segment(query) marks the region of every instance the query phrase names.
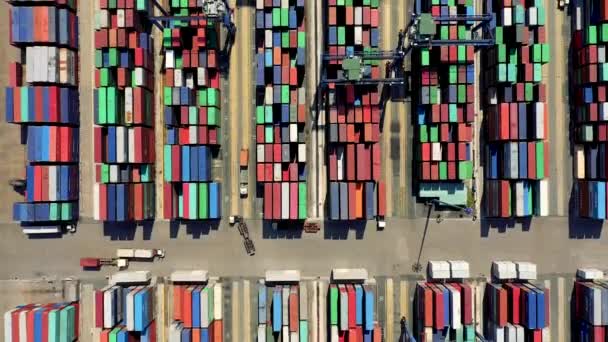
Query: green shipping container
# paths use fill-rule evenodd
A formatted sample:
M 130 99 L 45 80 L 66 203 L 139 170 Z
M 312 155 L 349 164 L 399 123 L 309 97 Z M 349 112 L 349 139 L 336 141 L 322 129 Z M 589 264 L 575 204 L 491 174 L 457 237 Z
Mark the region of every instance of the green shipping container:
M 256 106 L 256 124 L 263 124 L 265 123 L 264 106 Z
M 599 77 L 600 81 L 608 81 L 608 63 L 601 63 L 603 64 L 599 64 Z
M 273 113 L 272 106 L 268 105 L 266 106 L 265 107 L 265 123 L 273 124 Z
M 50 221 L 57 221 L 60 219 L 59 210 L 59 206 L 60 204 L 56 202 L 52 202 L 51 204 L 50 202 Z
M 274 142 L 273 137 L 274 132 L 273 131 L 273 126 L 271 125 L 266 125 L 265 128 L 265 143 L 272 143 Z
M 597 44 L 597 27 L 593 25 L 591 25 L 587 28 L 586 43 L 588 45 L 593 45 Z
M 472 165 L 472 161 L 460 161 L 458 164 L 458 175 L 460 180 L 471 179 L 472 177 L 473 169 Z
M 430 142 L 438 142 L 439 140 L 439 129 L 437 125 L 428 126 L 430 127 Z
M 345 45 L 346 43 L 346 28 L 343 26 L 339 26 L 337 30 L 338 36 L 338 45 Z
M 48 341 L 51 342 L 59 342 L 60 340 L 60 314 L 59 310 L 55 309 L 49 312 L 48 319 Z
M 550 60 L 550 48 L 549 44 L 542 44 L 542 57 L 541 59 L 542 63 L 548 63 Z
M 537 179 L 542 179 L 546 177 L 545 174 L 545 164 L 544 162 L 545 158 L 544 142 L 539 140 L 536 144 L 536 173 Z
M 219 108 L 213 107 L 207 107 L 207 124 L 210 126 L 220 126 L 219 116 L 220 112 Z
M 534 100 L 534 85 L 531 83 L 525 83 L 524 88 L 525 101 L 528 102 L 533 102 Z
M 458 87 L 457 96 L 458 94 L 458 103 L 466 103 L 466 96 L 467 92 L 466 85 L 462 84 L 459 84 Z
M 73 342 L 75 335 L 74 327 L 75 313 L 75 308 L 71 305 L 66 307 L 60 311 L 60 342 Z
M 420 125 L 419 129 L 419 133 L 420 139 L 419 137 L 420 142 L 424 143 L 429 142 L 429 138 L 428 134 L 427 125 Z
M 467 342 L 475 342 L 476 340 L 475 330 L 473 325 L 465 325 L 464 328 L 464 341 Z
M 172 174 L 171 172 L 172 168 L 171 161 L 172 161 L 171 154 L 171 145 L 164 145 L 163 161 L 164 175 L 164 179 L 166 182 L 170 182 L 172 178 Z
M 338 310 L 339 292 L 337 287 L 330 287 L 330 319 L 330 325 L 337 325 L 338 323 Z
M 209 197 L 208 188 L 208 184 L 206 183 L 198 183 L 199 201 L 199 206 L 198 210 L 199 218 L 203 219 L 207 219 L 209 217 L 209 213 L 208 211 L 209 205 L 208 201 Z
M 421 51 L 421 62 L 423 66 L 427 66 L 430 65 L 430 51 L 426 48 L 422 48 Z
M 457 104 L 448 104 L 449 122 L 458 122 L 458 111 Z
M 281 9 L 279 8 L 273 8 L 272 13 L 272 26 L 275 27 L 280 27 L 281 23 Z
M 501 63 L 502 64 L 498 64 L 496 69 L 497 73 L 497 80 L 500 82 L 505 82 L 508 80 L 507 75 L 507 64 Z
M 281 103 L 286 104 L 288 104 L 290 101 L 290 90 L 289 85 L 282 85 L 281 88 Z
M 29 115 L 28 115 L 30 111 L 29 106 L 30 101 L 29 100 L 29 88 L 27 87 L 21 87 L 20 90 L 20 99 L 21 109 L 22 121 L 29 121 Z
M 447 167 L 447 162 L 443 161 L 442 161 L 440 162 L 439 163 L 439 176 L 440 180 L 447 180 L 448 176 Z
M 73 203 L 69 202 L 67 203 L 62 203 L 61 206 L 61 220 L 64 221 L 70 221 L 74 219 L 73 214 L 72 216 L 73 210 Z
M 208 296 L 209 300 L 209 305 L 208 309 L 209 319 L 210 322 L 213 321 L 214 317 L 214 288 L 209 286 L 205 288 L 208 288 L 209 294 Z
M 308 342 L 308 321 L 304 320 L 301 320 L 299 326 L 299 342 Z
M 109 335 L 109 341 L 112 342 L 117 342 L 117 337 L 118 333 L 123 329 L 119 327 L 117 327 L 112 330 Z
M 305 182 L 300 182 L 299 184 L 298 209 L 298 218 L 301 219 L 306 219 L 307 217 L 307 186 Z
M 378 8 L 379 6 L 379 0 L 371 0 L 370 6 L 373 8 Z
M 306 32 L 298 32 L 298 47 L 301 48 L 305 48 L 306 44 Z
M 601 42 L 608 42 L 608 23 L 602 23 L 600 29 L 599 34 L 599 38 Z

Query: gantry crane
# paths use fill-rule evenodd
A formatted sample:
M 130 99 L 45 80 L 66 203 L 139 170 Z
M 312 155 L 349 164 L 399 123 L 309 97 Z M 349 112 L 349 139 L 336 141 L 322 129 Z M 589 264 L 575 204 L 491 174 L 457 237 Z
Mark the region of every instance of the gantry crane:
M 227 72 L 228 62 L 231 50 L 234 43 L 237 29 L 232 19 L 233 11 L 226 0 L 197 0 L 200 6 L 204 15 L 188 16 L 172 16 L 159 4 L 157 0 L 151 0 L 156 8 L 162 13 L 162 16 L 151 16 L 149 18 L 156 27 L 162 30 L 164 27 L 164 23 L 175 21 L 199 20 L 204 19 L 211 22 L 221 22 L 225 28 L 227 33 L 223 47 L 220 51 L 220 72 Z

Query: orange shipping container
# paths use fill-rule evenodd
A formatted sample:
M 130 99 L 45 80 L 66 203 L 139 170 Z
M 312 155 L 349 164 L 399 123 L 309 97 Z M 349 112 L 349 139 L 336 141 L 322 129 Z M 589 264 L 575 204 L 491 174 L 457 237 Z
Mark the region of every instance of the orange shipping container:
M 249 158 L 249 153 L 248 149 L 244 148 L 242 148 L 240 154 L 240 166 L 243 167 L 247 167 Z
M 192 303 L 192 292 L 195 288 L 193 286 L 189 286 L 184 292 L 182 298 L 183 299 L 182 304 L 182 314 L 183 322 L 185 327 L 192 327 L 192 311 L 191 307 Z
M 289 326 L 290 332 L 299 332 L 299 303 L 298 290 L 296 286 L 292 286 L 291 291 L 289 298 Z
M 213 330 L 213 342 L 223 342 L 223 321 L 221 320 L 216 320 L 212 322 Z
M 355 208 L 355 215 L 357 219 L 362 218 L 363 218 L 363 184 L 365 183 L 356 183 L 356 188 L 355 197 L 356 201 Z

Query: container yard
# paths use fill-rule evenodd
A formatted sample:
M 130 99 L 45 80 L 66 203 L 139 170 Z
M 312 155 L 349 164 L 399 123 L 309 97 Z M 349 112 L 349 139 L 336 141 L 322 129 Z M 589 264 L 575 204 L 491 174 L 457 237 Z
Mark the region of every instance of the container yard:
M 320 0 L 168 0 L 20 1 L 0 1 L 0 10 L 8 19 L 0 23 L 0 35 L 6 38 L 0 57 L 4 120 L 0 126 L 0 196 L 6 200 L 0 202 L 0 312 L 6 312 L 1 329 L 6 341 L 348 341 L 452 340 L 459 341 L 581 341 L 605 339 L 603 270 L 608 259 L 602 225 L 606 217 L 604 103 L 608 6 L 602 0 Z

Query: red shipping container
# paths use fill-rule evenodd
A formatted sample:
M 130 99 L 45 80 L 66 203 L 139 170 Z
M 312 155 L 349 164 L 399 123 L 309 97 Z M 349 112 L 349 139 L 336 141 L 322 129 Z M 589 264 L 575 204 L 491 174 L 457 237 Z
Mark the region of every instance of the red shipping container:
M 356 180 L 355 169 L 356 160 L 355 153 L 355 145 L 353 144 L 347 144 L 346 147 L 346 180 L 351 181 L 352 181 Z
M 182 303 L 181 307 L 182 313 L 182 318 L 184 327 L 192 327 L 192 293 L 194 289 L 194 286 L 190 286 L 185 288 L 182 294 Z
M 350 220 L 355 220 L 356 218 L 356 183 L 352 182 L 346 184 L 348 184 L 348 193 L 347 198 L 348 204 L 348 216 Z M 346 204 L 341 198 L 342 205 Z
M 265 177 L 266 181 L 270 182 L 273 181 L 274 177 L 273 166 L 274 165 L 270 163 L 266 163 L 265 166 Z
M 109 342 L 109 335 L 112 330 L 113 329 L 105 329 L 107 330 L 103 330 L 100 335 L 100 342 Z
M 528 145 L 528 178 L 531 179 L 536 179 L 536 143 L 534 142 L 529 142 Z
M 27 342 L 34 342 L 34 332 L 35 332 L 34 328 L 35 312 L 35 308 L 32 308 L 26 315 L 26 332 Z
M 434 322 L 433 327 L 436 329 L 443 329 L 445 324 L 444 319 L 444 304 L 443 291 L 433 285 L 429 285 L 433 293 L 433 302 Z
M 348 326 L 352 329 L 356 327 L 356 297 L 355 290 L 353 286 L 349 284 L 346 288 L 347 288 L 348 304 Z
M 95 308 L 94 306 L 95 322 L 95 327 L 98 328 L 103 328 L 104 312 L 104 305 L 103 307 L 104 299 L 104 292 L 99 290 L 96 290 L 94 294 Z M 48 340 L 43 340 L 46 341 Z
M 163 215 L 165 219 L 172 219 L 174 218 L 173 213 L 173 197 L 172 192 L 173 194 L 172 185 L 169 183 L 164 183 L 163 186 Z
M 48 341 L 48 335 L 49 331 L 48 326 L 48 321 L 49 321 L 48 317 L 52 309 L 51 310 L 51 305 L 47 305 L 42 315 L 42 329 L 41 340 L 44 341 Z M 76 313 L 75 321 L 79 323 L 79 311 L 77 308 Z M 78 331 L 79 327 L 79 324 L 76 324 L 74 327 L 76 331 L 76 334 L 77 338 L 79 335 Z M 103 323 L 103 318 L 102 316 L 102 325 Z M 101 315 L 103 316 L 103 312 Z M 76 305 L 78 304 L 73 304 Z
M 456 162 L 449 162 L 447 163 L 448 173 L 448 179 L 453 180 L 455 180 L 457 177 L 457 173 Z
M 299 298 L 296 286 L 292 286 L 290 295 L 289 296 L 289 332 L 299 332 Z M 295 293 L 294 291 L 295 288 Z
M 257 164 L 256 165 L 256 174 L 257 178 L 256 178 L 258 182 L 264 182 L 265 180 L 264 174 L 265 175 L 264 169 L 264 165 L 263 163 L 259 163 Z
M 509 181 L 508 181 L 502 180 L 504 181 L 499 181 L 500 187 L 499 194 L 500 192 L 501 197 L 500 201 L 501 205 L 501 217 L 509 217 L 510 215 L 510 201 L 509 203 L 510 188 Z
M 520 300 L 521 302 L 520 293 L 520 289 L 517 285 L 513 284 L 504 284 L 507 290 L 508 296 L 508 319 L 510 323 L 515 324 L 520 324 Z
M 372 180 L 377 181 L 380 179 L 381 175 L 381 147 L 379 143 L 376 143 L 372 145 L 371 155 L 372 163 L 372 172 L 371 176 Z M 369 156 L 368 159 L 369 161 Z M 369 168 L 368 171 L 369 173 Z
M 419 295 L 420 305 L 424 314 L 423 315 L 423 327 L 433 327 L 433 291 L 429 287 L 425 285 L 421 285 L 419 288 Z
M 272 183 L 273 189 L 273 218 L 276 219 L 281 219 L 281 210 L 282 200 L 281 187 L 281 183 Z
M 378 205 L 378 210 L 377 214 L 380 218 L 386 216 L 386 186 L 384 182 L 379 182 L 378 185 L 378 197 L 377 201 Z
M 461 300 L 462 304 L 463 312 L 461 316 L 465 325 L 473 324 L 473 310 L 472 306 L 473 304 L 472 293 L 472 289 L 469 284 L 464 283 L 459 285 L 462 289 L 461 294 Z
M 143 204 L 144 200 L 143 189 L 143 185 L 142 183 L 136 184 L 138 183 L 134 184 L 133 185 L 133 189 L 134 205 L 132 206 L 133 210 L 133 217 L 137 220 L 143 220 L 144 218 L 144 211 Z
M 214 320 L 212 324 L 213 334 L 213 342 L 223 342 L 223 321 L 221 320 Z
M 192 197 L 196 196 L 196 194 L 190 194 L 190 190 L 189 183 L 181 183 L 182 187 L 183 201 L 184 204 L 189 204 L 191 195 L 192 195 Z M 190 205 L 183 205 L 183 218 L 189 218 L 190 216 Z M 184 310 L 188 310 L 188 307 L 184 307 Z

